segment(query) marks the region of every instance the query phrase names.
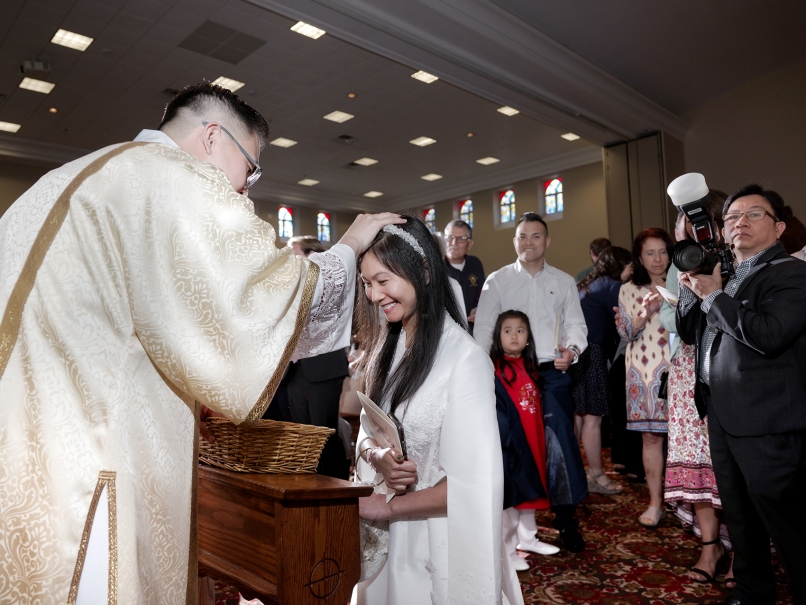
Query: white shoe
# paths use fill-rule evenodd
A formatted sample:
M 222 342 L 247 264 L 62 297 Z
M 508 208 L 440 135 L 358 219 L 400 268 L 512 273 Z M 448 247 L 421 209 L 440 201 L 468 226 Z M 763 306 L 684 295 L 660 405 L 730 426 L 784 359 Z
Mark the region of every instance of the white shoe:
M 547 556 L 556 554 L 561 550 L 557 547 L 544 542 L 541 542 L 536 536 L 533 541 L 526 544 L 522 543 L 518 543 L 516 547 L 519 550 L 525 551 Z
M 527 560 L 517 555 L 511 556 L 511 560 L 513 568 L 517 571 L 526 571 L 530 570 L 530 566 Z

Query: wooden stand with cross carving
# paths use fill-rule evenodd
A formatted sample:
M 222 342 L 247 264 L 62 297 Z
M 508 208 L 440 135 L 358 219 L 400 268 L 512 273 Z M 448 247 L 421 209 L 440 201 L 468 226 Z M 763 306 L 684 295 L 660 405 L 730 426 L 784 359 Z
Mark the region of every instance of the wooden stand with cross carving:
M 198 529 L 199 577 L 208 576 L 237 587 L 246 599 L 258 598 L 266 604 L 301 605 L 345 604 L 349 601 L 352 589 L 360 576 L 358 514 L 358 497 L 371 495 L 373 488 L 314 474 L 283 475 L 241 473 L 200 465 L 198 488 Z M 204 578 L 200 583 L 200 603 L 208 600 L 212 582 Z

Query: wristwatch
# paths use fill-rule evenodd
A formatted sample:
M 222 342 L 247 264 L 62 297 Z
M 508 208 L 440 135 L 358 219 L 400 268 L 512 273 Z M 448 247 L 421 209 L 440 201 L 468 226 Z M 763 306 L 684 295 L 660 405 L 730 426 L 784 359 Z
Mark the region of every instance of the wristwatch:
M 574 358 L 573 363 L 577 362 L 581 353 L 580 352 L 579 348 L 575 345 L 568 345 L 567 349 L 572 351 L 574 355 Z

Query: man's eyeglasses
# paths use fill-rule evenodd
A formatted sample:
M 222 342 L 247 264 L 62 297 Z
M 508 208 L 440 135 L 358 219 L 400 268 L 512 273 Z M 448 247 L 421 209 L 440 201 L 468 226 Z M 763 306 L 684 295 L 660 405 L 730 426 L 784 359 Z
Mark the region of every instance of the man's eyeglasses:
M 742 215 L 746 216 L 749 221 L 759 221 L 768 216 L 776 222 L 778 222 L 774 215 L 765 210 L 750 210 L 743 212 L 735 212 L 724 215 L 723 218 L 725 224 L 734 224 L 740 219 Z
M 467 242 L 470 238 L 467 236 L 455 236 L 451 235 L 445 237 L 445 241 L 450 244 L 453 243 L 462 243 Z
M 261 176 L 262 170 L 258 164 L 241 145 L 230 131 L 221 125 L 217 124 L 235 143 L 241 152 L 254 167 L 247 176 L 245 187 L 247 189 L 253 186 Z M 201 125 L 205 126 L 211 122 L 203 121 Z

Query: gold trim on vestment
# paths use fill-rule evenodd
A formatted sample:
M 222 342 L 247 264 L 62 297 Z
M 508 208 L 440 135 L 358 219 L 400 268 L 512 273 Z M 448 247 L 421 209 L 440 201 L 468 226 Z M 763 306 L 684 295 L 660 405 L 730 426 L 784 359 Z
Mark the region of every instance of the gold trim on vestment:
M 280 383 L 303 330 L 311 308 L 319 274 L 319 267 L 314 263 L 310 262 L 304 285 L 293 333 L 286 346 L 273 375 L 255 405 L 245 419 L 239 426 L 248 427 L 261 418 L 272 399 Z
M 8 300 L 0 327 L 0 379 L 2 377 L 16 342 L 20 327 L 25 304 L 34 284 L 37 273 L 67 214 L 72 196 L 85 180 L 100 170 L 107 161 L 133 147 L 147 144 L 131 142 L 124 144 L 96 159 L 83 169 L 62 192 L 48 214 L 34 241 Z
M 187 588 L 186 589 L 186 605 L 197 605 L 198 601 L 198 525 L 197 516 L 198 482 L 200 423 L 200 403 L 194 400 L 194 437 L 191 495 L 190 527 Z
M 118 559 L 117 536 L 116 497 L 116 473 L 111 471 L 101 471 L 96 486 L 88 511 L 84 529 L 81 539 L 75 568 L 67 601 L 67 605 L 75 605 L 91 532 L 98 504 L 104 488 L 107 488 L 108 512 L 108 605 L 117 605 L 117 577 Z

